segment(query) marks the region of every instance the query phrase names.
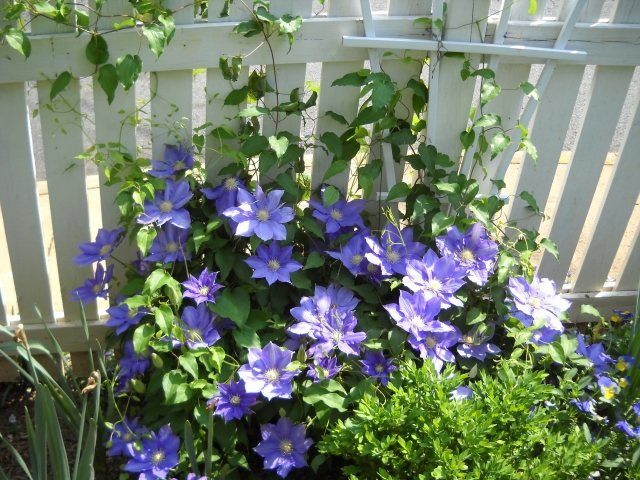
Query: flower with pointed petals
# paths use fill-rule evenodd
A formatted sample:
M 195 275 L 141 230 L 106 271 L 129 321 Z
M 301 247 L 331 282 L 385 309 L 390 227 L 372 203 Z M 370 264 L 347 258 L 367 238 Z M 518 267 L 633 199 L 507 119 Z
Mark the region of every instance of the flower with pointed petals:
M 182 283 L 182 286 L 186 288 L 183 294 L 183 298 L 193 298 L 198 306 L 199 305 L 204 302 L 215 303 L 215 293 L 224 287 L 216 282 L 217 276 L 219 272 L 209 272 L 206 267 L 200 274 L 198 278 L 190 275 L 188 280 Z
M 275 470 L 281 478 L 285 478 L 293 468 L 301 468 L 307 466 L 306 453 L 313 443 L 313 441 L 305 437 L 306 434 L 304 425 L 300 424 L 295 424 L 286 417 L 281 417 L 276 424 L 266 424 L 261 426 L 261 434 L 262 440 L 254 449 L 264 460 L 264 469 Z
M 355 276 L 368 274 L 367 265 L 369 262 L 365 256 L 370 251 L 366 241 L 366 233 L 357 233 L 343 245 L 339 251 L 327 251 L 326 253 L 333 258 L 341 261 L 346 268 Z
M 640 438 L 640 427 L 633 427 L 630 423 L 626 421 L 621 420 L 616 423 L 616 427 L 620 430 L 626 435 L 631 438 Z
M 544 327 L 540 327 L 533 332 L 530 342 L 537 345 L 542 345 L 549 344 L 555 341 L 558 336 L 562 334 L 563 330 L 558 330 L 554 328 Z
M 275 190 L 265 194 L 259 185 L 254 195 L 244 190 L 238 190 L 238 206 L 229 208 L 222 213 L 237 223 L 235 230 L 235 235 L 249 237 L 254 234 L 263 241 L 286 239 L 286 229 L 284 225 L 294 219 L 294 211 L 291 207 L 285 206 L 280 202 L 284 191 L 280 190 Z
M 600 387 L 601 393 L 604 398 L 609 401 L 613 400 L 620 390 L 620 388 L 616 382 L 608 377 L 604 376 L 600 376 L 598 379 L 598 386 Z
M 460 331 L 455 327 L 450 331 L 445 332 L 435 331 L 426 331 L 418 337 L 410 334 L 408 340 L 410 345 L 419 352 L 421 358 L 425 359 L 430 358 L 437 372 L 441 371 L 445 362 L 455 363 L 455 357 L 449 349 L 455 346 L 460 341 Z
M 245 261 L 248 265 L 254 269 L 252 278 L 265 278 L 268 284 L 271 285 L 278 281 L 287 283 L 291 283 L 290 274 L 301 269 L 302 265 L 298 262 L 292 259 L 292 253 L 293 247 L 290 246 L 280 247 L 278 242 L 274 241 L 267 245 L 259 245 L 256 252 L 257 255 L 249 257 Z
M 316 341 L 309 350 L 312 355 L 327 354 L 331 353 L 336 348 L 348 355 L 359 355 L 359 346 L 366 338 L 366 333 L 362 332 L 354 332 L 354 329 L 357 325 L 357 320 L 352 311 L 341 313 L 334 309 L 309 335 Z
M 174 182 L 173 180 L 167 178 L 165 191 L 157 191 L 153 201 L 145 200 L 143 213 L 139 215 L 137 222 L 145 225 L 154 223 L 159 226 L 168 223 L 182 229 L 186 229 L 190 227 L 191 222 L 189 212 L 184 207 L 193 196 L 188 182 L 183 180 Z
M 294 352 L 277 346 L 270 341 L 264 348 L 249 348 L 248 355 L 248 363 L 239 368 L 238 374 L 245 384 L 246 391 L 250 393 L 260 393 L 268 399 L 277 398 L 291 398 L 293 386 L 293 378 L 299 374 L 301 370 L 286 370 L 291 362 Z
M 468 278 L 477 285 L 482 286 L 486 284 L 490 275 L 492 274 L 495 266 L 498 249 L 497 244 L 490 239 L 484 227 L 479 223 L 474 223 L 467 231 L 464 235 L 454 226 L 449 229 L 446 235 L 436 239 L 437 246 L 442 256 L 453 256 L 461 267 L 465 269 Z
M 116 335 L 120 335 L 132 327 L 138 324 L 143 317 L 149 312 L 145 309 L 141 308 L 129 308 L 125 303 L 117 306 L 111 307 L 107 310 L 109 317 L 105 324 L 109 327 L 114 328 Z
M 458 266 L 454 259 L 445 257 L 440 258 L 433 250 L 428 250 L 421 260 L 408 260 L 406 268 L 407 273 L 403 280 L 403 284 L 413 292 L 420 292 L 429 297 L 436 297 L 440 302 L 442 309 L 446 309 L 453 305 L 462 307 L 463 303 L 453 294 L 465 284 L 464 278 L 467 273 Z
M 221 338 L 219 333 L 213 324 L 214 316 L 208 309 L 206 304 L 199 304 L 196 308 L 189 306 L 185 307 L 181 317 L 184 324 L 182 328 L 185 336 L 185 343 L 188 348 L 193 349 L 206 348 L 215 344 Z
M 399 327 L 407 332 L 418 336 L 423 332 L 427 330 L 432 331 L 451 331 L 452 327 L 448 324 L 437 321 L 436 317 L 440 311 L 440 301 L 436 298 L 428 298 L 420 293 L 411 294 L 405 291 L 400 291 L 399 300 L 399 304 L 388 304 L 383 306 Z
M 102 264 L 98 264 L 93 278 L 87 279 L 82 286 L 78 287 L 71 292 L 71 299 L 74 301 L 80 301 L 85 305 L 91 301 L 96 299 L 99 297 L 105 299 L 107 298 L 108 290 L 108 285 L 113 275 L 114 266 L 112 265 L 108 267 L 105 272 Z
M 180 444 L 179 436 L 174 435 L 169 425 L 165 425 L 156 433 L 151 431 L 140 443 L 140 448 L 132 444 L 128 448 L 128 454 L 131 458 L 123 468 L 127 472 L 139 474 L 138 480 L 146 480 L 165 479 L 169 471 L 179 463 L 179 456 L 178 452 Z
M 606 352 L 603 344 L 599 342 L 589 345 L 585 342 L 585 338 L 583 334 L 578 334 L 577 337 L 578 346 L 575 352 L 589 360 L 591 366 L 599 373 L 609 368 L 609 365 L 613 363 L 613 360 Z
M 469 388 L 465 386 L 459 386 L 459 387 L 450 392 L 450 399 L 456 401 L 460 401 L 467 400 L 473 397 L 473 391 Z
M 189 230 L 178 228 L 170 224 L 168 224 L 158 231 L 156 236 L 152 243 L 147 261 L 159 261 L 163 263 L 168 263 L 182 261 L 189 258 L 186 252 L 186 246 Z
M 222 417 L 225 422 L 243 418 L 243 416 L 253 414 L 251 407 L 257 403 L 258 393 L 248 393 L 245 388 L 244 382 L 232 381 L 226 384 L 222 383 L 218 384 L 219 393 L 206 403 L 210 407 L 216 406 L 214 414 Z
M 457 351 L 460 356 L 466 358 L 476 358 L 477 360 L 484 361 L 487 355 L 493 355 L 498 354 L 501 350 L 495 345 L 489 342 L 494 333 L 494 325 L 490 324 L 485 324 L 481 325 L 476 325 L 470 329 L 467 333 L 461 336 Z
M 312 216 L 325 224 L 325 232 L 329 235 L 352 231 L 354 227 L 364 228 L 363 221 L 361 215 L 366 203 L 364 200 L 356 200 L 348 201 L 340 199 L 327 207 L 324 202 L 324 190 L 323 193 L 323 201 L 311 200 L 310 204 L 313 209 Z
M 152 167 L 148 172 L 149 174 L 159 178 L 166 178 L 171 176 L 180 171 L 192 169 L 194 165 L 194 159 L 192 149 L 182 144 L 178 145 L 165 145 L 165 149 L 162 160 L 151 160 Z
M 123 353 L 119 363 L 119 370 L 118 377 L 119 381 L 118 390 L 123 390 L 126 386 L 129 380 L 137 376 L 142 375 L 146 372 L 150 365 L 149 354 L 149 350 L 138 355 L 135 351 L 132 340 L 128 340 L 123 345 Z
M 148 276 L 152 270 L 152 263 L 143 258 L 140 251 L 136 251 L 137 259 L 130 263 L 138 274 L 144 277 Z
M 413 241 L 413 228 L 408 227 L 404 228 L 400 231 L 399 227 L 390 223 L 385 226 L 379 242 L 375 237 L 367 237 L 366 241 L 370 251 L 366 255 L 367 260 L 372 264 L 379 265 L 382 276 L 389 276 L 397 274 L 406 275 L 406 263 L 411 260 L 418 260 L 424 255 L 426 248 L 423 244 Z
M 385 357 L 381 351 L 366 351 L 364 360 L 361 360 L 362 368 L 363 373 L 375 379 L 378 379 L 383 386 L 387 385 L 389 381 L 389 375 L 398 368 L 393 364 L 393 360 L 385 358 Z
M 148 429 L 140 424 L 137 418 L 130 420 L 125 417 L 122 421 L 115 424 L 108 439 L 107 444 L 108 450 L 106 455 L 111 456 L 126 455 L 128 451 L 128 445 L 140 440 L 144 434 L 148 433 Z
M 224 180 L 215 188 L 205 188 L 201 191 L 207 199 L 214 201 L 216 210 L 220 216 L 228 208 L 233 208 L 238 206 L 238 193 L 240 189 L 248 193 L 246 186 L 240 178 L 236 177 L 229 177 Z
M 536 275 L 530 284 L 524 277 L 510 278 L 508 289 L 514 304 L 516 310 L 534 319 L 542 318 L 546 320 L 546 326 L 558 330 L 562 330 L 561 323 L 559 319 L 559 315 L 570 307 L 570 302 L 557 295 L 555 284 L 551 279 L 539 279 Z
M 341 367 L 338 365 L 336 357 L 326 356 L 325 355 L 314 357 L 314 362 L 307 372 L 307 377 L 311 378 L 316 383 L 328 379 L 334 378 L 340 371 Z
M 84 266 L 90 265 L 93 263 L 108 259 L 120 241 L 121 234 L 125 231 L 121 226 L 113 230 L 99 229 L 96 238 L 95 242 L 81 243 L 78 246 L 82 253 L 74 258 L 74 262 L 79 265 Z

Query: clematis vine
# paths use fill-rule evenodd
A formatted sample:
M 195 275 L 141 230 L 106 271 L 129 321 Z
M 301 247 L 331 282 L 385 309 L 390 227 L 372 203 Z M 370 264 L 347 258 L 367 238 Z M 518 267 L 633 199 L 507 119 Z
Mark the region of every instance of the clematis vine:
M 206 348 L 216 343 L 221 337 L 219 333 L 215 327 L 213 322 L 215 317 L 208 309 L 206 305 L 201 303 L 196 308 L 189 306 L 185 307 L 181 317 L 184 324 L 182 328 L 185 336 L 185 343 L 188 348 L 193 349 Z
M 120 227 L 113 230 L 108 230 L 101 228 L 98 231 L 95 242 L 80 243 L 78 246 L 82 253 L 74 258 L 74 262 L 79 265 L 84 266 L 90 265 L 93 263 L 105 260 L 109 258 L 120 241 L 125 228 Z
M 267 424 L 261 426 L 261 432 L 262 440 L 254 449 L 259 455 L 263 457 L 265 469 L 274 470 L 281 478 L 285 478 L 293 468 L 301 468 L 307 466 L 307 462 L 305 457 L 306 453 L 313 443 L 311 439 L 306 438 L 305 426 L 301 424 L 294 424 L 289 418 L 281 417 L 276 424 Z
M 269 400 L 277 397 L 282 398 L 291 398 L 293 386 L 293 378 L 300 373 L 299 369 L 291 370 L 287 368 L 292 360 L 294 351 L 281 348 L 270 342 L 263 348 L 249 348 L 248 355 L 248 364 L 243 365 L 238 371 L 238 375 L 244 382 L 246 391 L 250 393 L 260 393 Z
M 362 368 L 363 373 L 375 379 L 379 380 L 384 387 L 388 384 L 390 374 L 398 368 L 393 363 L 393 359 L 387 359 L 381 351 L 366 351 L 364 360 L 361 360 Z
M 299 262 L 292 259 L 292 255 L 293 247 L 289 246 L 280 247 L 279 243 L 274 241 L 267 245 L 262 244 L 258 247 L 255 255 L 248 258 L 244 261 L 255 270 L 254 271 L 251 278 L 264 278 L 270 286 L 277 281 L 287 283 L 291 283 L 290 274 L 303 268 Z
M 145 480 L 164 479 L 168 475 L 169 471 L 179 463 L 179 452 L 180 440 L 172 431 L 170 425 L 165 425 L 159 429 L 158 433 L 154 432 L 150 432 L 140 443 L 140 448 L 133 444 L 128 445 L 128 454 L 131 458 L 124 467 L 125 472 L 135 473 L 139 474 L 138 480 Z
M 182 144 L 178 145 L 166 145 L 162 160 L 152 160 L 151 164 L 152 166 L 148 173 L 158 178 L 167 178 L 181 171 L 192 169 L 194 165 L 194 159 L 192 149 Z
M 71 299 L 74 301 L 80 301 L 85 305 L 99 297 L 105 299 L 107 298 L 108 290 L 108 284 L 111 280 L 113 275 L 114 266 L 112 265 L 105 270 L 102 264 L 98 264 L 95 271 L 94 277 L 86 280 L 82 286 L 78 287 L 71 291 Z
M 219 272 L 210 272 L 206 267 L 197 278 L 190 274 L 188 280 L 182 283 L 182 286 L 186 288 L 183 294 L 183 298 L 191 298 L 199 305 L 204 302 L 215 303 L 215 293 L 224 287 L 220 284 L 216 283 L 217 276 Z
M 389 223 L 383 230 L 379 241 L 375 238 L 370 236 L 366 238 L 367 245 L 370 251 L 366 255 L 367 260 L 371 263 L 380 267 L 380 271 L 383 276 L 389 276 L 397 274 L 404 275 L 407 273 L 406 266 L 409 261 L 414 260 L 418 260 L 424 255 L 426 248 L 423 244 L 413 241 L 413 228 L 407 227 L 401 230 L 395 224 Z
M 171 224 L 167 224 L 161 229 L 157 231 L 157 235 L 153 241 L 146 261 L 159 261 L 163 263 L 169 263 L 186 260 L 190 257 L 186 253 L 186 246 L 189 230 L 178 228 Z
M 213 200 L 217 211 L 219 215 L 222 215 L 225 210 L 239 206 L 238 205 L 238 192 L 241 190 L 248 193 L 246 186 L 242 180 L 238 177 L 230 177 L 223 180 L 216 188 L 203 188 L 202 192 L 207 199 Z
M 153 201 L 145 200 L 143 213 L 139 215 L 137 222 L 144 225 L 153 224 L 161 226 L 167 223 L 182 229 L 186 229 L 190 227 L 191 222 L 189 212 L 184 207 L 193 196 L 188 182 L 183 180 L 174 182 L 173 180 L 167 178 L 165 190 L 156 192 L 156 195 Z
M 324 191 L 323 194 L 323 202 L 311 199 L 310 204 L 313 209 L 312 216 L 325 224 L 325 232 L 330 235 L 352 231 L 354 227 L 364 228 L 363 221 L 361 215 L 366 203 L 364 200 L 356 200 L 348 201 L 341 199 L 330 205 L 325 205 L 324 200 Z
M 258 393 L 247 393 L 245 386 L 243 381 L 232 381 L 228 383 L 218 383 L 219 392 L 212 399 L 207 402 L 208 408 L 215 408 L 214 414 L 222 417 L 226 423 L 234 420 L 238 420 L 254 412 L 250 408 L 258 403 Z

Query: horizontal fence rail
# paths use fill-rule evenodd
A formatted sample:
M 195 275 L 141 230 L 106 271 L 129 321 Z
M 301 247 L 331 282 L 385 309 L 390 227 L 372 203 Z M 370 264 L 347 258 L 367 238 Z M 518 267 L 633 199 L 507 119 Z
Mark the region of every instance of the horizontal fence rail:
M 462 163 L 463 169 L 482 182 L 481 191 L 490 192 L 492 177 L 505 170 L 507 186 L 502 193 L 512 198 L 505 215 L 558 241 L 560 262 L 545 254 L 538 259 L 540 275 L 552 277 L 574 303 L 572 318 L 580 320 L 579 305 L 589 303 L 604 309 L 632 307 L 640 269 L 638 194 L 640 190 L 640 74 L 640 0 L 566 0 L 544 6 L 532 17 L 527 14 L 528 1 L 500 1 L 448 2 L 443 31 L 426 30 L 419 18 L 429 17 L 435 26 L 445 10 L 442 0 L 390 0 L 383 11 L 375 11 L 366 29 L 360 0 L 327 0 L 321 9 L 311 0 L 272 0 L 272 11 L 303 16 L 305 20 L 290 51 L 285 37 L 272 42 L 281 92 L 304 87 L 309 80 L 319 84 L 317 137 L 330 130 L 339 134 L 344 127 L 325 114 L 331 111 L 352 119 L 358 110 L 358 90 L 331 86 L 335 79 L 364 67 L 377 50 L 381 68 L 401 86 L 420 73 L 420 65 L 403 59 L 430 57 L 426 140 Z M 124 30 L 108 37 L 111 59 L 138 50 L 150 85 L 138 84 L 126 93 L 120 87 L 111 106 L 97 83 L 74 79 L 62 96 L 49 101 L 50 82 L 65 70 L 78 79 L 92 75 L 94 68 L 85 57 L 85 37 L 80 41 L 74 32 L 52 32 L 46 22 L 33 22 L 30 38 L 33 53 L 27 61 L 6 45 L 0 47 L 0 110 L 4 118 L 0 135 L 0 323 L 25 322 L 37 338 L 47 337 L 40 317 L 59 333 L 64 349 L 84 351 L 78 303 L 69 301 L 69 291 L 91 272 L 72 265 L 76 243 L 88 240 L 100 226 L 113 227 L 118 219 L 114 189 L 103 185 L 104 179 L 75 159 L 87 144 L 118 141 L 131 152 L 148 147 L 157 156 L 169 138 L 163 126 L 181 123 L 188 139 L 192 128 L 206 122 L 218 127 L 236 110 L 221 102 L 232 89 L 223 78 L 217 59 L 223 55 L 246 54 L 236 87 L 246 84 L 251 67 L 266 66 L 268 76 L 274 74 L 269 47 L 232 33 L 235 24 L 250 17 L 235 1 L 227 18 L 196 19 L 186 0 L 167 2 L 177 11 L 175 37 L 158 60 L 137 29 Z M 538 163 L 522 153 L 506 152 L 486 165 L 487 175 L 472 169 L 461 150 L 459 134 L 468 127 L 470 109 L 478 102 L 475 82 L 460 79 L 461 60 L 442 55 L 447 51 L 468 53 L 473 64 L 493 67 L 504 93 L 488 107 L 508 125 L 515 126 L 525 111 L 529 134 L 539 151 Z M 328 155 L 317 148 L 307 160 L 313 187 L 318 186 L 328 165 Z M 103 338 L 106 302 L 86 307 L 92 337 Z M 123 121 L 142 101 L 149 101 L 150 133 Z M 517 196 L 522 191 L 532 192 L 548 218 L 532 217 Z M 518 86 L 524 82 L 537 83 L 544 92 L 539 102 L 527 98 Z M 402 177 L 402 165 L 386 170 L 381 194 Z M 210 176 L 221 169 L 226 160 L 208 151 L 205 160 Z M 125 13 L 128 1 L 105 1 L 105 13 Z M 350 183 L 349 168 L 331 182 L 344 190 Z M 290 116 L 285 129 L 294 131 L 306 128 L 298 117 Z M 276 127 L 266 120 L 262 130 L 269 136 Z M 102 18 L 100 28 L 110 30 L 114 20 Z M 92 125 L 87 139 L 87 117 Z

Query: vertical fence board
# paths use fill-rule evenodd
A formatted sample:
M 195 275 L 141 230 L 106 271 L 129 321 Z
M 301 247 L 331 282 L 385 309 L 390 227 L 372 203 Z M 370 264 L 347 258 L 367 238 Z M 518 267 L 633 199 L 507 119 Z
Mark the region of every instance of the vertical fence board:
M 51 321 L 54 317 L 38 202 L 36 179 L 24 83 L 0 84 L 0 103 L 4 117 L 10 120 L 0 130 L 0 204 L 2 205 L 5 230 L 18 302 L 18 306 L 22 323 L 40 323 L 33 306 L 38 307 L 45 320 Z
M 343 116 L 349 121 L 353 120 L 357 114 L 359 89 L 353 87 L 331 86 L 334 81 L 349 73 L 360 70 L 364 65 L 360 62 L 336 62 L 324 62 L 322 67 L 319 98 L 318 103 L 318 120 L 316 124 L 316 136 L 319 140 L 325 132 L 333 132 L 339 135 L 345 131 L 346 127 L 328 116 L 327 112 L 331 111 Z M 332 156 L 328 154 L 321 148 L 316 148 L 314 152 L 311 183 L 312 188 L 316 188 L 322 184 L 324 175 L 330 164 Z M 357 0 L 330 0 L 328 15 L 333 17 L 361 16 L 361 10 Z M 328 180 L 334 186 L 346 193 L 351 169 L 347 168 L 346 170 Z
M 431 4 L 431 0 L 390 0 L 388 12 L 389 16 L 400 15 L 422 15 L 427 16 L 430 14 Z
M 605 282 L 614 258 L 616 254 L 638 195 L 638 160 L 640 156 L 640 109 L 636 100 L 635 109 L 635 116 L 626 133 L 624 146 L 616 164 L 612 179 L 605 189 L 605 203 L 596 221 L 594 233 L 585 254 L 585 261 L 578 273 L 572 291 L 581 292 L 590 292 L 600 290 Z
M 630 245 L 630 252 L 626 260 L 626 263 L 620 277 L 615 289 L 621 291 L 637 291 L 640 281 L 640 227 L 636 232 L 633 240 Z
M 553 279 L 559 287 L 565 279 L 593 198 L 608 151 L 626 95 L 634 69 L 626 67 L 605 67 L 597 66 L 583 122 L 579 129 L 577 145 L 572 153 L 565 182 L 558 200 L 558 208 L 554 216 L 549 236 L 557 245 L 561 256 L 558 262 L 549 254 L 544 254 L 539 270 L 540 275 Z

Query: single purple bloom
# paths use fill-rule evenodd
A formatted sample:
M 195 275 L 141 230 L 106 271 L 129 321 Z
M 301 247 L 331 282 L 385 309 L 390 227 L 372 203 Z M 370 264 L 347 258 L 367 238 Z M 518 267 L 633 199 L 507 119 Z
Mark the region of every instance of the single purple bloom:
M 293 386 L 293 378 L 299 374 L 301 370 L 286 370 L 293 358 L 293 351 L 281 348 L 270 342 L 263 348 L 249 348 L 248 355 L 248 363 L 239 368 L 238 374 L 245 384 L 246 391 L 250 393 L 260 393 L 270 400 L 277 397 L 282 398 L 291 398 Z
M 618 323 L 632 319 L 635 315 L 633 313 L 627 310 L 615 309 L 613 309 L 614 315 L 611 316 L 611 321 L 614 323 Z
M 626 435 L 631 438 L 640 438 L 640 427 L 634 427 L 626 421 L 621 421 L 616 422 L 616 427 L 620 430 Z
M 137 259 L 132 262 L 131 263 L 133 267 L 140 276 L 146 277 L 151 273 L 152 269 L 152 262 L 148 261 L 142 257 L 140 252 L 138 250 L 137 255 Z
M 449 229 L 446 235 L 436 239 L 436 244 L 442 256 L 453 256 L 461 267 L 465 269 L 468 278 L 474 283 L 480 286 L 485 285 L 494 269 L 498 250 L 497 244 L 490 239 L 485 228 L 479 223 L 474 223 L 467 231 L 464 235 L 454 226 Z
M 370 251 L 366 256 L 367 260 L 371 263 L 380 266 L 382 276 L 389 276 L 397 274 L 402 275 L 407 275 L 406 265 L 408 261 L 414 260 L 418 260 L 424 255 L 426 248 L 423 244 L 413 241 L 413 228 L 408 227 L 404 228 L 400 231 L 399 227 L 393 224 L 387 224 L 383 231 L 379 243 L 376 238 L 371 237 L 367 237 L 366 241 Z
M 107 313 L 109 314 L 109 318 L 106 322 L 107 326 L 115 329 L 116 335 L 120 335 L 132 327 L 138 324 L 143 317 L 149 312 L 145 309 L 139 308 L 130 309 L 126 304 L 124 304 L 108 308 Z
M 258 402 L 258 393 L 248 393 L 245 388 L 244 382 L 232 381 L 227 384 L 222 383 L 218 384 L 219 393 L 206 403 L 210 407 L 215 406 L 215 410 L 214 414 L 222 417 L 227 422 L 237 419 L 243 418 L 243 416 L 253 414 L 251 408 Z
M 531 337 L 530 342 L 537 345 L 542 345 L 549 344 L 555 341 L 558 336 L 562 334 L 563 330 L 558 330 L 554 328 L 544 327 L 540 327 L 534 331 Z
M 437 321 L 436 318 L 440 311 L 440 301 L 436 298 L 428 298 L 420 293 L 411 294 L 405 291 L 400 291 L 399 300 L 399 304 L 388 304 L 383 306 L 399 327 L 407 332 L 418 336 L 423 332 L 427 330 L 434 331 L 452 331 L 453 327 L 448 324 Z
M 450 392 L 450 399 L 456 401 L 460 401 L 467 400 L 473 397 L 473 391 L 469 388 L 465 386 L 460 386 Z
M 141 224 L 148 224 L 155 223 L 158 227 L 168 223 L 182 229 L 188 229 L 191 223 L 190 214 L 184 207 L 193 196 L 188 182 L 183 180 L 174 182 L 173 180 L 167 178 L 165 190 L 156 192 L 155 197 L 153 201 L 145 200 L 144 205 L 144 212 L 140 214 L 137 221 Z
M 219 333 L 213 325 L 214 315 L 208 309 L 206 304 L 199 304 L 196 308 L 189 306 L 185 307 L 182 314 L 182 321 L 186 324 L 182 327 L 185 337 L 185 344 L 190 349 L 206 348 L 213 345 L 221 338 Z
M 576 399 L 572 399 L 569 403 L 575 406 L 579 410 L 585 413 L 594 415 L 596 414 L 595 410 L 596 402 L 590 398 L 586 400 L 582 401 Z
M 604 376 L 600 376 L 598 379 L 598 385 L 600 388 L 601 393 L 604 398 L 609 401 L 613 400 L 620 390 L 620 388 L 617 383 L 608 377 Z
M 364 200 L 356 200 L 348 201 L 341 199 L 329 206 L 325 206 L 324 202 L 324 190 L 322 194 L 323 201 L 310 200 L 310 204 L 313 209 L 312 216 L 325 224 L 325 232 L 331 235 L 346 232 L 353 229 L 355 227 L 364 228 L 363 221 L 361 215 L 366 203 Z
M 267 245 L 263 244 L 259 245 L 256 251 L 257 255 L 249 257 L 245 261 L 248 265 L 254 269 L 252 278 L 265 278 L 268 284 L 271 285 L 278 281 L 287 283 L 291 283 L 290 274 L 301 269 L 302 265 L 298 262 L 292 259 L 292 253 L 293 247 L 290 246 L 280 247 L 278 242 L 274 241 Z
M 204 188 L 202 192 L 206 198 L 215 202 L 216 210 L 220 216 L 226 209 L 237 207 L 238 205 L 238 191 L 241 190 L 247 192 L 246 186 L 239 177 L 230 177 L 222 181 L 216 188 Z
M 457 263 L 451 258 L 445 257 L 441 258 L 432 250 L 428 250 L 421 260 L 408 260 L 406 268 L 407 273 L 403 280 L 403 284 L 413 292 L 420 292 L 429 297 L 437 297 L 441 304 L 441 308 L 446 309 L 452 305 L 459 306 L 463 305 L 462 301 L 455 297 L 455 292 L 461 288 L 465 283 L 464 279 L 466 272 L 458 267 Z
M 320 356 L 314 357 L 314 362 L 307 372 L 307 377 L 311 378 L 314 383 L 333 378 L 340 372 L 341 367 L 338 365 L 336 357 L 322 355 Z
M 98 264 L 93 278 L 90 278 L 85 281 L 83 285 L 71 291 L 71 299 L 74 301 L 80 301 L 85 305 L 99 297 L 105 299 L 107 298 L 108 290 L 108 284 L 112 279 L 114 267 L 113 265 L 109 266 L 105 271 L 102 264 Z
M 514 303 L 515 308 L 520 312 L 534 319 L 542 318 L 546 320 L 546 326 L 553 329 L 562 330 L 561 323 L 558 316 L 570 307 L 570 302 L 557 295 L 555 284 L 551 279 L 540 279 L 535 275 L 530 285 L 524 277 L 510 278 L 508 289 Z
M 262 440 L 254 449 L 264 460 L 264 468 L 270 470 L 275 470 L 280 477 L 285 478 L 293 468 L 302 468 L 308 465 L 305 456 L 307 451 L 313 443 L 312 439 L 305 438 L 305 427 L 301 424 L 294 424 L 287 417 L 283 417 L 278 420 L 277 424 L 266 424 L 261 426 L 261 432 Z
M 264 241 L 273 240 L 286 240 L 286 229 L 284 225 L 294 218 L 294 209 L 280 203 L 284 190 L 275 190 L 265 194 L 259 185 L 257 185 L 255 195 L 243 190 L 238 190 L 238 206 L 229 208 L 222 213 L 237 223 L 234 235 L 249 237 L 254 234 Z
M 477 360 L 484 361 L 487 355 L 493 355 L 498 354 L 501 350 L 495 345 L 489 342 L 494 333 L 494 327 L 491 323 L 487 325 L 477 325 L 470 329 L 467 333 L 462 335 L 460 339 L 460 343 L 457 348 L 457 351 L 460 356 L 466 358 L 476 358 Z
M 107 442 L 108 449 L 107 454 L 109 456 L 127 455 L 128 449 L 128 445 L 132 444 L 137 441 L 141 440 L 142 436 L 148 432 L 147 428 L 139 424 L 139 420 L 135 417 L 132 421 L 125 417 L 122 421 L 115 424 Z
M 159 261 L 163 263 L 170 263 L 178 261 L 183 261 L 189 257 L 186 253 L 186 246 L 189 230 L 178 228 L 171 224 L 169 224 L 158 230 L 156 238 L 153 241 L 147 261 Z
M 389 383 L 389 375 L 398 368 L 393 364 L 393 360 L 385 358 L 381 351 L 366 351 L 364 360 L 361 361 L 363 374 L 379 380 L 384 387 Z
M 419 337 L 410 334 L 408 340 L 410 345 L 415 349 L 419 351 L 420 357 L 424 359 L 430 358 L 437 372 L 441 371 L 445 362 L 451 363 L 455 362 L 455 357 L 449 349 L 457 344 L 460 339 L 460 333 L 458 329 L 454 327 L 452 331 L 443 332 L 439 331 L 425 331 Z
M 182 283 L 182 286 L 186 288 L 183 294 L 183 298 L 193 298 L 198 306 L 199 305 L 204 302 L 215 303 L 215 293 L 224 287 L 220 284 L 216 283 L 217 276 L 219 272 L 209 272 L 206 267 L 197 278 L 190 274 L 188 280 Z
M 578 345 L 576 351 L 578 354 L 583 356 L 589 360 L 591 366 L 599 373 L 609 368 L 609 365 L 613 363 L 613 360 L 605 351 L 604 345 L 600 342 L 590 345 L 586 344 L 584 334 L 578 334 L 577 339 Z
M 178 452 L 180 445 L 179 437 L 174 435 L 169 425 L 162 426 L 157 434 L 152 432 L 140 442 L 140 448 L 132 444 L 128 448 L 128 453 L 131 458 L 123 468 L 125 471 L 139 474 L 138 480 L 146 480 L 165 479 L 169 471 L 179 463 L 179 457 Z
M 194 159 L 192 149 L 182 144 L 178 145 L 165 145 L 165 149 L 162 160 L 152 160 L 152 167 L 148 172 L 149 174 L 159 178 L 166 178 L 171 176 L 180 171 L 192 169 L 194 165 Z
M 369 273 L 367 267 L 369 261 L 365 258 L 366 254 L 370 252 L 369 248 L 366 242 L 366 235 L 363 233 L 357 233 L 343 245 L 339 251 L 327 251 L 326 253 L 333 258 L 341 261 L 348 270 L 355 276 L 362 275 L 366 275 Z
M 308 334 L 316 341 L 308 351 L 313 355 L 328 354 L 336 348 L 348 355 L 359 355 L 359 344 L 366 339 L 366 333 L 362 332 L 354 332 L 354 329 L 357 325 L 357 320 L 354 314 L 350 311 L 340 314 L 337 310 L 330 314 L 315 328 Z
M 84 266 L 90 265 L 93 263 L 108 259 L 118 244 L 122 233 L 124 232 L 124 228 L 120 227 L 113 230 L 108 230 L 101 228 L 98 231 L 95 242 L 81 243 L 78 246 L 82 253 L 74 258 L 74 262 L 79 265 Z

